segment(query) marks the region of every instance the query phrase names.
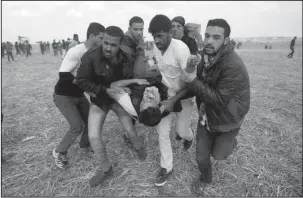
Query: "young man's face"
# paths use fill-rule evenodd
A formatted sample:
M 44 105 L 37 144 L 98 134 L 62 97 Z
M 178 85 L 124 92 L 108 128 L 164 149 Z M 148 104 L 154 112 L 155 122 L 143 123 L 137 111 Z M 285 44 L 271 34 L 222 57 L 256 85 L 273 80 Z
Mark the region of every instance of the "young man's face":
M 163 50 L 167 49 L 167 48 L 170 43 L 172 36 L 172 31 L 166 32 L 160 31 L 162 32 L 160 32 L 153 34 L 152 34 L 154 41 L 155 44 L 159 50 Z
M 176 39 L 181 40 L 184 33 L 184 27 L 179 23 L 175 21 L 173 21 L 172 24 L 172 37 Z
M 158 90 L 151 88 L 146 88 L 145 92 L 144 93 L 142 101 L 140 105 L 140 112 L 141 112 L 146 109 L 150 107 L 154 107 L 158 108 L 159 102 L 160 104 L 160 97 L 158 91 Z
M 102 45 L 103 53 L 104 57 L 109 58 L 115 57 L 117 54 L 120 47 L 120 37 L 117 37 L 111 36 L 105 33 L 103 39 Z
M 143 37 L 144 23 L 132 23 L 131 27 L 129 27 L 129 29 L 133 38 L 135 38 L 136 41 L 138 41 Z
M 99 32 L 99 34 L 95 35 L 91 34 L 90 38 L 92 41 L 95 47 L 96 46 L 101 46 L 102 44 L 103 39 L 104 35 L 104 32 Z
M 204 50 L 205 54 L 212 56 L 216 55 L 216 54 L 222 46 L 227 44 L 229 40 L 229 37 L 225 38 L 224 37 L 224 28 L 216 26 L 208 26 L 206 29 L 204 41 Z

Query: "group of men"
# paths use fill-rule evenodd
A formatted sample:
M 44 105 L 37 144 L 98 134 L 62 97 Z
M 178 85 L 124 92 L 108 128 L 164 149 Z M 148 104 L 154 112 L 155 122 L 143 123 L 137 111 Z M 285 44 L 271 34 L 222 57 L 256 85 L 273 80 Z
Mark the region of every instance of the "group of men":
M 79 44 L 80 44 L 79 38 L 77 33 L 73 35 L 73 39 L 72 41 L 69 37 L 66 42 L 63 38 L 62 43 L 59 39 L 59 42 L 55 42 L 57 41 L 54 39 L 52 44 L 52 48 L 53 50 L 54 56 L 58 56 L 58 52 L 59 52 L 62 58 L 63 58 L 68 50 L 73 47 Z
M 137 153 L 139 160 L 144 161 L 147 157 L 146 147 L 142 139 L 137 132 L 135 126 L 138 122 L 150 127 L 155 126 L 158 134 L 161 157 L 159 173 L 155 181 L 155 186 L 162 186 L 167 182 L 173 171 L 173 155 L 170 137 L 170 131 L 173 117 L 176 113 L 176 140 L 183 141 L 183 146 L 186 151 L 193 145 L 193 139 L 196 138 L 196 158 L 201 175 L 191 185 L 192 192 L 200 196 L 207 185 L 212 181 L 212 166 L 210 156 L 217 160 L 224 160 L 230 155 L 237 145 L 237 136 L 250 105 L 250 87 L 248 73 L 241 59 L 234 50 L 234 46 L 230 40 L 230 25 L 223 19 L 217 19 L 209 20 L 205 32 L 203 50 L 199 50 L 195 40 L 186 34 L 184 27 L 185 21 L 183 17 L 178 16 L 170 20 L 166 15 L 155 15 L 150 23 L 148 29 L 154 40 L 153 57 L 148 59 L 145 54 L 143 37 L 144 23 L 143 19 L 137 16 L 130 19 L 128 31 L 124 33 L 121 28 L 114 26 L 105 27 L 98 23 L 91 23 L 87 30 L 87 40 L 83 43 L 79 44 L 68 50 L 64 58 L 59 71 L 59 77 L 53 96 L 54 103 L 69 123 L 70 128 L 57 146 L 53 151 L 56 165 L 60 168 L 68 168 L 67 150 L 81 133 L 80 148 L 87 148 L 91 146 L 99 162 L 99 168 L 94 176 L 89 181 L 92 187 L 97 186 L 113 175 L 112 163 L 107 154 L 105 145 L 102 140 L 102 130 L 107 114 L 111 109 L 116 114 L 125 131 L 122 139 Z M 196 134 L 191 128 L 191 118 L 195 95 L 199 116 Z M 125 96 L 129 99 L 136 112 L 132 115 L 123 106 L 120 99 Z M 89 95 L 89 100 L 85 97 L 84 92 Z
M 31 45 L 28 41 L 22 42 L 24 43 L 19 42 L 19 43 L 17 42 L 16 41 L 14 46 L 11 42 L 7 41 L 8 42 L 2 42 L 1 47 L 1 57 L 3 58 L 5 54 L 7 55 L 8 59 L 8 63 L 15 62 L 13 52 L 15 46 L 16 54 L 17 55 L 26 55 L 27 58 L 30 54 L 31 55 L 32 46 Z

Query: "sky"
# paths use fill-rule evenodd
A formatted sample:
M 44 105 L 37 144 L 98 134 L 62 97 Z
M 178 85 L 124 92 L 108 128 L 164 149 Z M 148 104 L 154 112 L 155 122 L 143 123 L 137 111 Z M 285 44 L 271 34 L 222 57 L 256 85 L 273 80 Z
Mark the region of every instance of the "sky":
M 231 37 L 236 38 L 259 37 L 302 37 L 302 1 L 232 1 L 174 1 L 78 1 L 2 1 L 1 10 L 2 41 L 16 41 L 19 36 L 24 36 L 29 38 L 31 42 L 42 41 L 48 41 L 71 38 L 74 33 L 78 33 L 81 41 L 85 40 L 87 28 L 90 22 L 98 22 L 106 27 L 112 25 L 119 26 L 123 31 L 127 31 L 130 18 L 134 16 L 140 16 L 145 21 L 144 34 L 147 40 L 152 40 L 151 36 L 148 32 L 149 21 L 157 14 L 163 14 L 167 16 L 171 19 L 176 16 L 183 16 L 186 22 L 196 23 L 201 24 L 201 33 L 204 39 L 204 31 L 207 24 L 208 20 L 216 18 L 223 18 L 231 25 Z

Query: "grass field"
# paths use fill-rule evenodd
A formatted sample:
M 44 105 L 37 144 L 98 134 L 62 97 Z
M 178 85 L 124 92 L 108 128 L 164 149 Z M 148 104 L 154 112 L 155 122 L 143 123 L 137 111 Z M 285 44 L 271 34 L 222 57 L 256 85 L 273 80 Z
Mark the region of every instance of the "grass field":
M 122 134 L 123 130 L 116 116 L 111 112 L 104 123 L 103 138 L 106 144 L 110 158 L 114 163 L 114 178 L 95 188 L 90 188 L 88 181 L 93 175 L 97 165 L 97 161 L 92 152 L 79 149 L 77 141 L 70 149 L 68 155 L 71 167 L 65 172 L 56 168 L 51 152 L 63 136 L 69 126 L 52 101 L 52 95 L 57 78 L 61 60 L 49 54 L 43 56 L 36 52 L 28 59 L 24 57 L 16 57 L 15 64 L 7 64 L 6 57 L 2 59 L 2 111 L 5 115 L 2 127 L 2 153 L 7 160 L 2 165 L 2 196 L 193 196 L 189 188 L 193 179 L 197 178 L 199 173 L 195 161 L 195 151 L 194 147 L 187 152 L 183 150 L 182 145 L 174 140 L 174 127 L 171 132 L 172 144 L 174 155 L 174 172 L 171 178 L 164 187 L 158 188 L 154 186 L 155 176 L 158 170 L 160 161 L 160 154 L 157 135 L 154 129 L 139 125 L 135 126 L 144 139 L 147 146 L 148 156 L 146 162 L 139 162 L 134 152 L 123 143 Z M 293 59 L 286 58 L 288 51 L 288 44 L 282 47 L 271 50 L 265 50 L 261 47 L 246 47 L 243 43 L 243 49 L 237 50 L 244 61 L 250 75 L 251 89 L 251 106 L 238 138 L 238 150 L 226 160 L 216 164 L 213 170 L 213 182 L 205 191 L 205 196 L 302 196 L 302 46 L 298 45 Z M 197 112 L 195 107 L 192 117 L 192 127 L 196 129 L 197 119 Z M 28 140 L 24 138 L 35 136 Z

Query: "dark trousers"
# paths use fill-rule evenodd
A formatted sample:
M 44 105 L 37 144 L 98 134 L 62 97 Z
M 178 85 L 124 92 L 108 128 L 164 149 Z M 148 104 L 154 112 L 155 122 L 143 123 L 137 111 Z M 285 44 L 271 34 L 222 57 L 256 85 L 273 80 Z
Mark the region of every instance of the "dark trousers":
M 72 144 L 81 133 L 83 130 L 83 135 L 88 135 L 88 122 L 89 106 L 89 102 L 87 99 L 84 95 L 80 97 L 74 97 L 61 95 L 53 94 L 53 99 L 55 104 L 62 114 L 65 117 L 68 122 L 70 126 L 70 128 L 63 138 L 59 144 L 56 149 L 57 152 L 66 152 Z
M 288 58 L 292 58 L 293 55 L 295 51 L 294 52 L 294 47 L 289 48 L 291 49 L 291 53 L 289 55 L 288 53 Z
M 210 156 L 211 154 L 215 160 L 223 160 L 227 158 L 231 154 L 234 149 L 236 145 L 236 137 L 240 129 L 233 130 L 229 132 L 212 132 L 208 131 L 205 127 L 201 125 L 200 120 L 197 127 L 196 144 L 196 158 L 198 165 L 199 170 L 201 174 L 200 181 L 207 183 L 211 183 L 212 179 L 212 166 Z
M 30 55 L 32 55 L 30 50 L 27 50 L 26 58 L 27 57 Z
M 13 62 L 14 60 L 14 58 L 12 52 L 7 52 L 8 62 L 10 62 L 10 58 L 11 58 Z

